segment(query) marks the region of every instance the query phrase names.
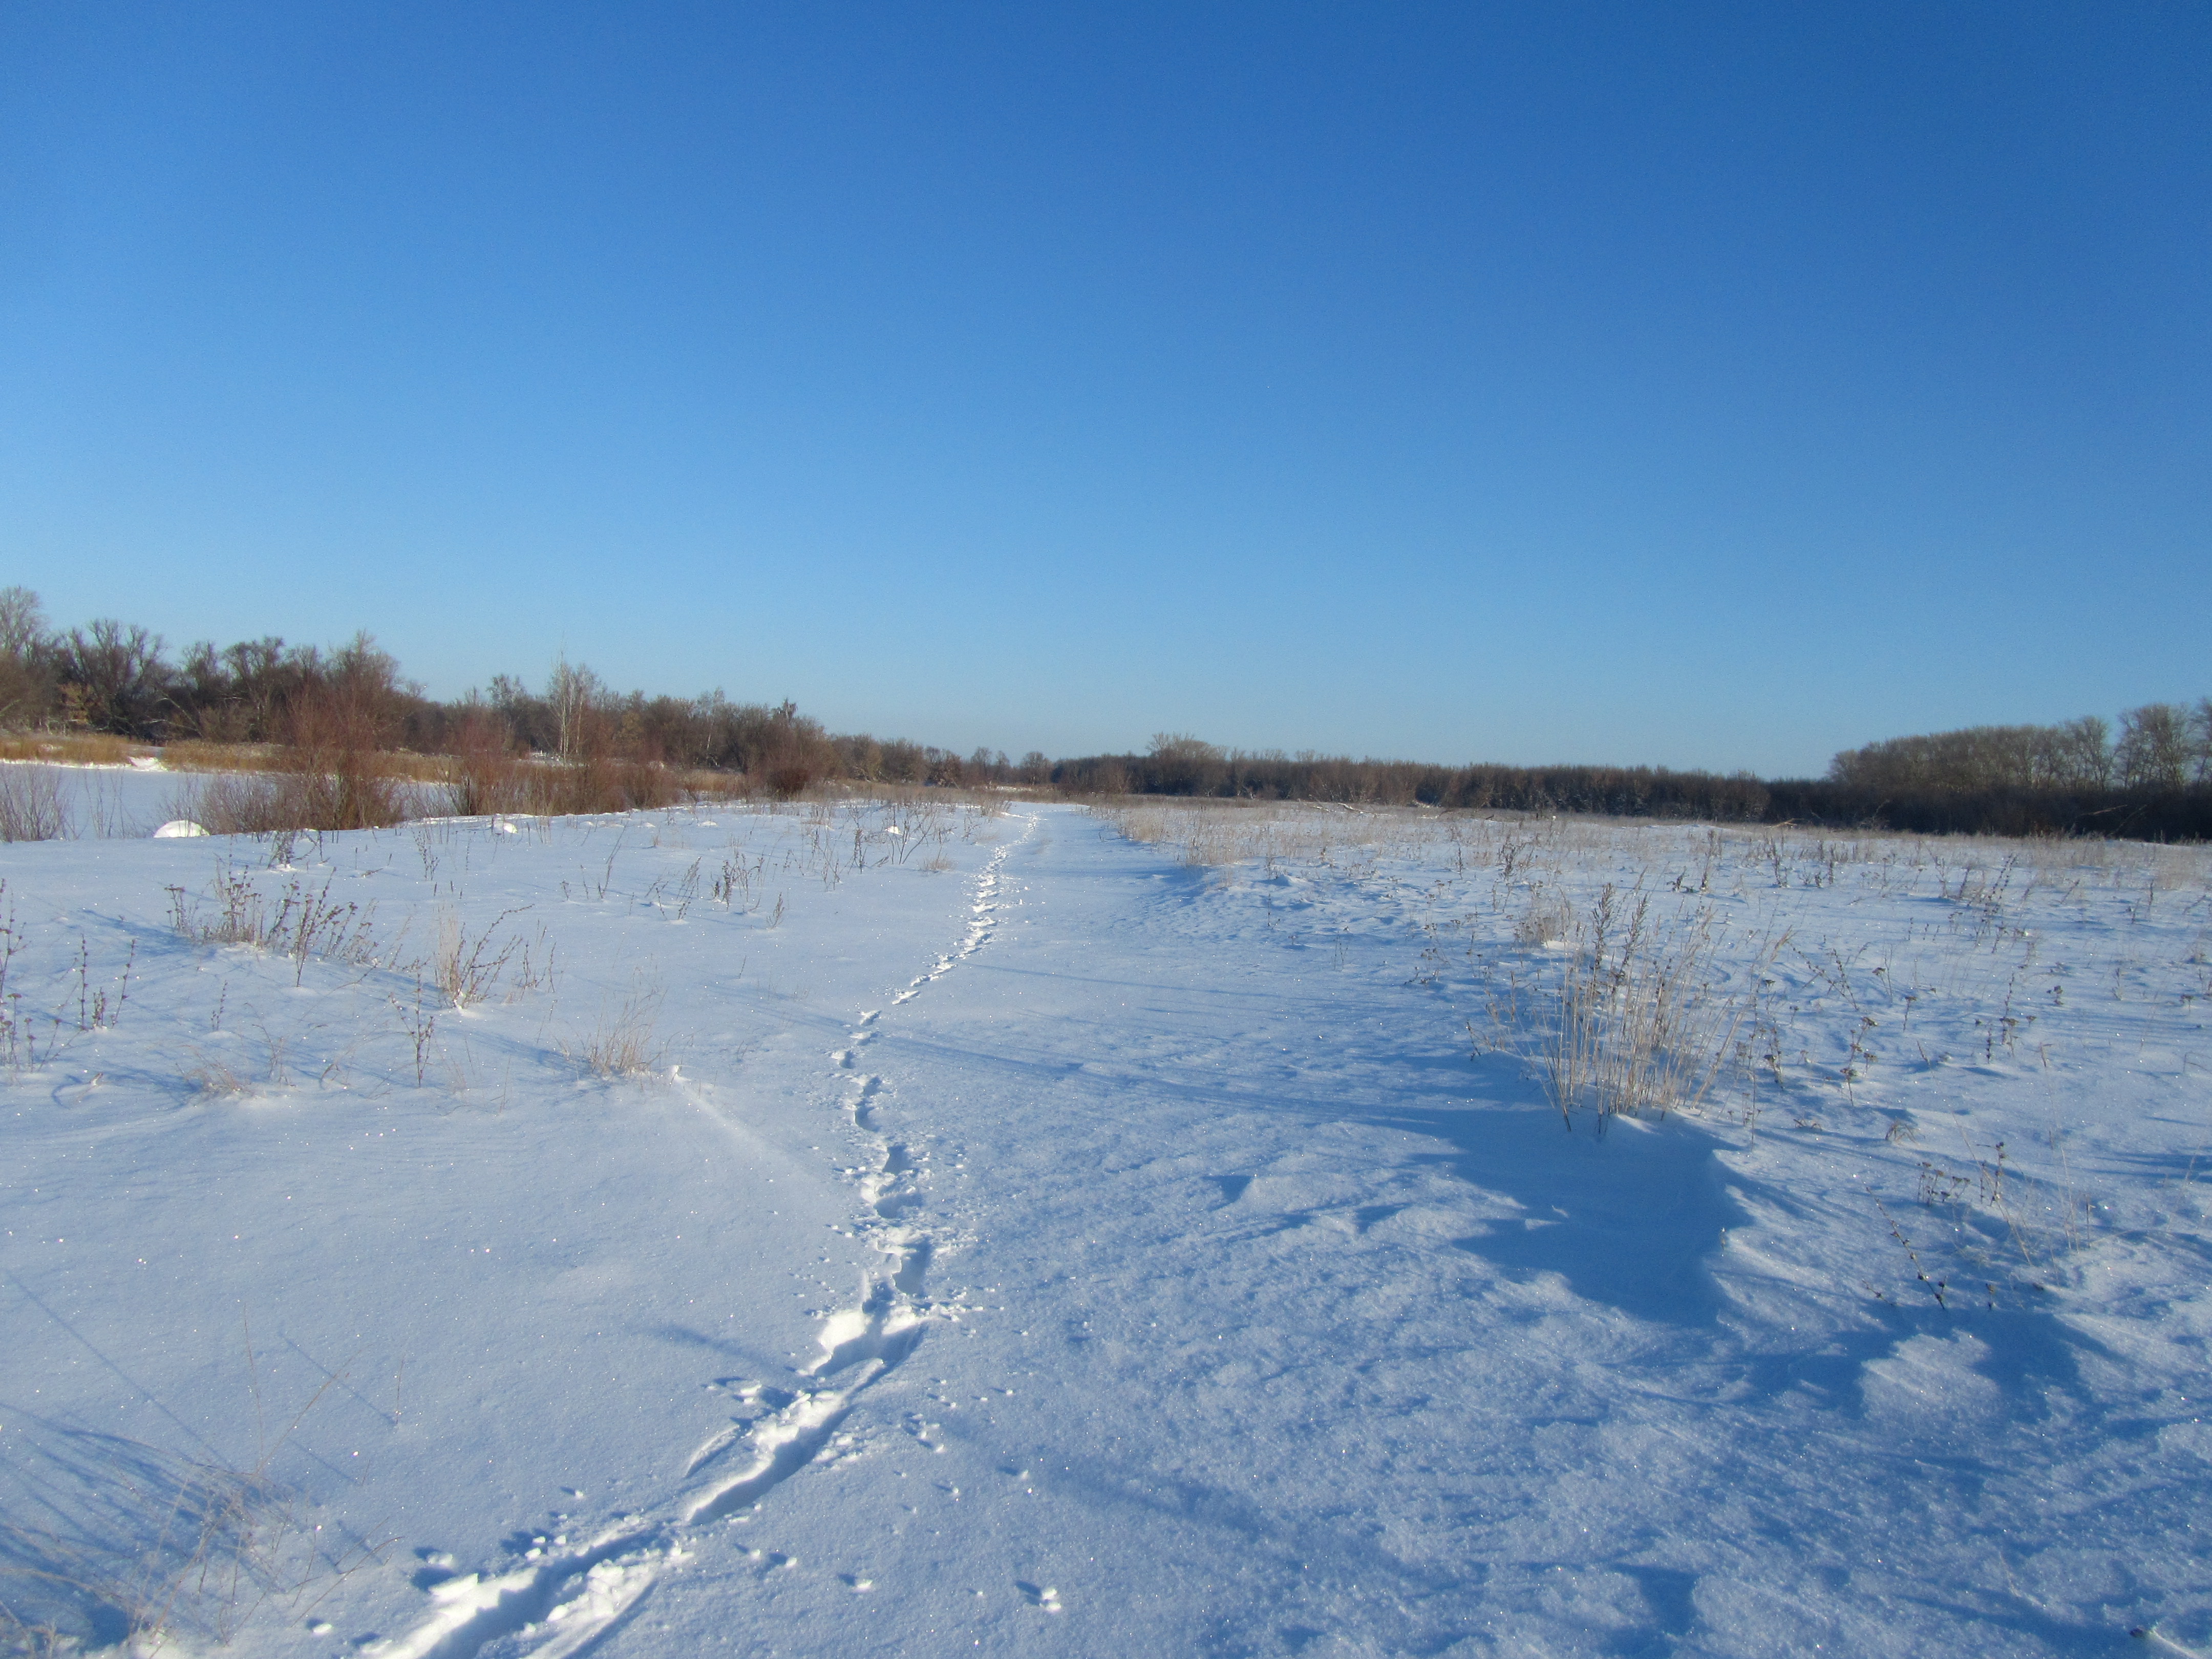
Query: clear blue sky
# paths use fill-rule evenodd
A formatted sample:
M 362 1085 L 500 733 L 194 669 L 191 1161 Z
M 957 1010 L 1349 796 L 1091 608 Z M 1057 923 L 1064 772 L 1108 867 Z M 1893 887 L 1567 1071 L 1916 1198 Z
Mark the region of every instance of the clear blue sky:
M 1966 723 L 2050 720 L 2212 692 L 2212 18 L 2202 4 L 1334 5 L 110 4 L 16 0 L 0 22 L 0 580 L 33 586 L 64 624 L 115 614 L 185 639 L 331 641 L 368 628 L 438 695 L 571 655 L 623 687 L 795 701 L 836 728 L 1060 754 L 1132 746 L 1167 728 L 1228 744 L 1460 759 L 1635 761 L 1804 774 L 1844 744 Z

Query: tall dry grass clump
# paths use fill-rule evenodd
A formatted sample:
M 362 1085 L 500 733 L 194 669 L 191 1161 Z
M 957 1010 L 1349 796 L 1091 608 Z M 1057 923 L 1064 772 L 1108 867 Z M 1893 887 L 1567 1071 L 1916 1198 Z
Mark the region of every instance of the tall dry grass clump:
M 604 1008 L 591 1030 L 576 1039 L 561 1043 L 562 1054 L 580 1071 L 607 1081 L 643 1077 L 657 1073 L 667 1054 L 666 1044 L 656 1038 L 655 1030 L 664 992 L 659 983 L 640 977 L 617 1007 Z
M 1698 1107 L 1709 1095 L 1735 1049 L 1736 1034 L 1751 1013 L 1760 975 L 1783 944 L 1771 941 L 1742 991 L 1726 989 L 1716 959 L 1723 924 L 1708 904 L 1662 925 L 1654 921 L 1649 895 L 1635 894 L 1632 904 L 1608 884 L 1592 904 L 1579 913 L 1560 900 L 1532 896 L 1528 918 L 1516 930 L 1518 941 L 1540 946 L 1545 955 L 1526 976 L 1516 973 L 1490 995 L 1491 1047 L 1516 1054 L 1535 1068 L 1551 1103 L 1571 1127 L 1577 1112 L 1591 1113 L 1600 1133 L 1614 1115 L 1653 1119 Z

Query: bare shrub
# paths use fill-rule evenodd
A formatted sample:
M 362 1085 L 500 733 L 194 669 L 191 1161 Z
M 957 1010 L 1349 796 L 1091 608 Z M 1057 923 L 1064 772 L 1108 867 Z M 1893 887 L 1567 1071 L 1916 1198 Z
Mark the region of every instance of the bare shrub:
M 58 775 L 49 768 L 34 764 L 0 763 L 0 842 L 14 842 L 55 839 L 67 835 L 70 829 L 69 815 L 62 799 Z
M 326 878 L 319 890 L 295 877 L 273 900 L 260 890 L 252 874 L 220 862 L 209 892 L 194 896 L 180 886 L 170 886 L 173 926 L 184 939 L 203 945 L 245 945 L 257 949 L 280 951 L 295 959 L 295 983 L 313 957 L 363 964 L 374 960 L 373 908 L 330 898 L 335 877 Z
M 302 816 L 292 827 L 331 830 L 354 830 L 396 824 L 404 814 L 404 799 L 390 769 L 380 762 L 398 727 L 398 664 L 364 633 L 334 655 L 326 675 L 297 692 L 289 707 L 291 764 L 288 769 Z
M 262 746 L 178 743 L 165 750 L 165 764 L 181 771 L 214 768 L 197 787 L 171 799 L 172 816 L 188 817 L 216 834 L 257 834 L 289 830 L 343 830 L 391 825 L 407 815 L 409 778 L 447 776 L 447 763 L 389 753 L 402 697 L 395 662 L 363 634 L 332 656 L 326 670 L 296 688 L 285 706 L 286 745 Z
M 451 910 L 441 911 L 438 919 L 438 939 L 430 963 L 432 981 L 458 1010 L 481 1000 L 489 994 L 522 943 L 512 939 L 494 950 L 494 936 L 501 924 L 527 906 L 503 912 L 471 939 L 459 915 Z
M 303 827 L 306 807 L 289 778 L 279 774 L 210 773 L 171 793 L 165 810 L 169 817 L 190 819 L 215 835 L 255 835 Z
M 681 793 L 668 769 L 658 763 L 640 760 L 618 760 L 605 764 L 604 785 L 626 804 L 621 810 L 647 810 L 667 806 L 678 799 Z
M 524 763 L 514 753 L 504 721 L 488 709 L 471 708 L 463 714 L 455 734 L 452 766 L 444 785 L 445 806 L 453 815 L 467 817 L 525 811 L 532 807 Z
M 814 768 L 804 760 L 792 759 L 780 762 L 767 768 L 764 778 L 769 792 L 778 799 L 794 799 L 802 794 L 817 779 Z
M 607 813 L 656 808 L 673 804 L 682 793 L 678 780 L 664 766 L 599 754 L 575 763 L 532 763 L 525 769 L 523 781 L 530 811 L 550 815 Z

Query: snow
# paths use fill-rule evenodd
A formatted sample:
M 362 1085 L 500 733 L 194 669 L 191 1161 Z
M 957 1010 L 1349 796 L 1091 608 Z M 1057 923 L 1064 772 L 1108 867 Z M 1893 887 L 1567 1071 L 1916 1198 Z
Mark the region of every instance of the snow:
M 436 1656 L 929 1653 L 2070 1654 L 2207 1642 L 2206 1208 L 2208 860 L 2201 852 L 1280 809 L 977 810 L 925 801 L 433 823 L 330 837 L 88 840 L 0 848 L 8 1035 L 0 1245 L 0 1599 L 25 1625 L 171 1654 Z M 1641 908 L 1636 999 L 1684 998 L 1683 1032 L 1727 1052 L 1695 1104 L 1659 1118 L 1558 1110 L 1541 1079 L 1559 990 Z

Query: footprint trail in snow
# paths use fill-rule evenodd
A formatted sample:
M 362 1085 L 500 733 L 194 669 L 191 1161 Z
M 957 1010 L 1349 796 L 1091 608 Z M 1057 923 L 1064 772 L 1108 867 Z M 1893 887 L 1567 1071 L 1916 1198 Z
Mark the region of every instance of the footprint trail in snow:
M 930 1301 L 925 1280 L 939 1243 L 915 1214 L 926 1203 L 927 1156 L 882 1132 L 876 1104 L 886 1084 L 860 1066 L 884 1011 L 860 1013 L 843 1047 L 830 1056 L 845 1095 L 843 1104 L 872 1167 L 854 1171 L 863 1205 L 856 1230 L 887 1260 L 884 1273 L 867 1275 L 853 1303 L 830 1314 L 817 1335 L 821 1351 L 799 1374 L 828 1386 L 786 1391 L 748 1383 L 739 1398 L 768 1409 L 749 1425 L 714 1435 L 685 1459 L 687 1480 L 744 1442 L 751 1455 L 742 1471 L 693 1481 L 658 1514 L 629 1516 L 580 1547 L 551 1538 L 532 1547 L 518 1569 L 455 1577 L 431 1587 L 432 1612 L 410 1631 L 378 1648 L 380 1659 L 467 1659 L 506 1638 L 499 1650 L 554 1659 L 581 1652 L 633 1612 L 663 1571 L 688 1555 L 687 1528 L 724 1519 L 757 1503 L 823 1454 L 860 1396 L 913 1353 L 931 1320 L 957 1318 L 957 1310 Z M 1025 817 L 1021 835 L 994 851 L 979 877 L 963 939 L 890 1000 L 893 1006 L 907 1002 L 984 947 L 997 927 L 1005 860 L 1036 830 L 1036 818 Z

